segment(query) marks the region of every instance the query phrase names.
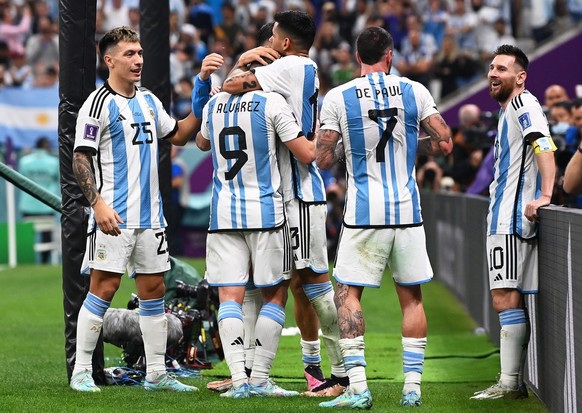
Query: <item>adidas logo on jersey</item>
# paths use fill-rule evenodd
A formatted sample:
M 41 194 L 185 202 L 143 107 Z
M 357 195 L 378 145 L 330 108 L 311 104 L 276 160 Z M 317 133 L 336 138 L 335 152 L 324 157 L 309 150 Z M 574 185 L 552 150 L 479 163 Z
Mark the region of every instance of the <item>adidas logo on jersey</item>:
M 120 114 L 118 118 L 117 119 L 118 122 L 121 122 L 127 119 L 122 115 Z
M 494 278 L 494 282 L 502 281 L 503 279 L 502 275 L 500 274 L 499 274 Z

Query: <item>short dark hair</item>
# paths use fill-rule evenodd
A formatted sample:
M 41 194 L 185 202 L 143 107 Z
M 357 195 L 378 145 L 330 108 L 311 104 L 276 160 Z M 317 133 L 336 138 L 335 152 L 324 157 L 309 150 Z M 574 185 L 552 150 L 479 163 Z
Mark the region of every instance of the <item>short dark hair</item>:
M 382 58 L 389 50 L 393 50 L 394 44 L 392 36 L 384 29 L 380 27 L 374 26 L 365 29 L 361 32 L 356 41 L 357 50 L 361 60 L 365 64 L 371 65 L 379 62 Z
M 258 30 L 256 37 L 257 44 L 258 46 L 262 46 L 272 37 L 273 31 L 274 22 L 270 22 L 265 24 Z
M 123 41 L 130 42 L 140 42 L 137 32 L 129 27 L 125 26 L 121 26 L 113 29 L 107 32 L 100 40 L 98 46 L 100 55 L 103 59 L 109 48 L 116 46 L 119 42 Z
M 494 52 L 494 56 L 501 55 L 506 55 L 515 57 L 515 62 L 525 71 L 527 72 L 529 64 L 529 60 L 525 54 L 521 49 L 517 47 L 512 45 L 505 44 L 498 47 Z
M 315 23 L 308 13 L 297 10 L 290 10 L 276 13 L 273 20 L 278 23 L 279 27 L 287 36 L 291 38 L 299 50 L 309 50 L 314 42 L 316 30 Z
M 582 107 L 582 98 L 577 98 L 572 101 L 572 107 L 573 109 L 577 109 L 581 107 Z

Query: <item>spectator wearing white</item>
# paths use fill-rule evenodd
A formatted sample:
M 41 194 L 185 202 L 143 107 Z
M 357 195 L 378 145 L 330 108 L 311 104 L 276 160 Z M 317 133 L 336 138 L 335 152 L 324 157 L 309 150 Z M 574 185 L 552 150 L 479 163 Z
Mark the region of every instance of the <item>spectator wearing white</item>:
M 114 28 L 124 26 L 130 26 L 129 11 L 129 7 L 121 0 L 101 0 L 102 4 L 101 6 L 105 16 L 105 20 L 104 25 L 106 32 Z
M 460 49 L 470 52 L 477 53 L 477 41 L 475 31 L 478 21 L 477 15 L 471 11 L 467 10 L 465 0 L 455 0 L 453 11 L 448 22 L 447 33 L 454 34 Z

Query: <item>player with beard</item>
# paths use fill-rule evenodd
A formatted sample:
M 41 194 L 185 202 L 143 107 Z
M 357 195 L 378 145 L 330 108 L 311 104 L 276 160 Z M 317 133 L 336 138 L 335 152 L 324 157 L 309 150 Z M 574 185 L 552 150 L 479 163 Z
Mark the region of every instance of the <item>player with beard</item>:
M 530 323 L 524 299 L 524 294 L 534 294 L 538 292 L 537 222 L 539 218 L 538 209 L 550 204 L 553 189 L 555 173 L 554 152 L 556 148 L 550 135 L 547 119 L 539 102 L 525 87 L 529 62 L 527 56 L 517 47 L 503 44 L 495 51 L 488 74 L 490 96 L 501 105 L 497 134 L 494 146 L 494 179 L 490 186 L 490 202 L 487 220 L 487 251 L 490 286 L 494 310 L 498 312 L 501 326 L 500 341 L 500 355 L 501 373 L 497 383 L 488 388 L 473 395 L 471 399 L 515 399 L 528 397 L 522 371 L 530 335 Z

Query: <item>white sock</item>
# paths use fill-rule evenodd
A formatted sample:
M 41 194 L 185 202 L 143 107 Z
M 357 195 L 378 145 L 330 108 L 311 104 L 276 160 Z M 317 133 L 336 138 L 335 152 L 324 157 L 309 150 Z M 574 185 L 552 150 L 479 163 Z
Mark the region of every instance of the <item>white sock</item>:
M 312 341 L 308 341 L 301 339 L 300 343 L 302 351 L 302 360 L 305 368 L 310 365 L 319 366 L 321 365 L 320 344 L 320 340 Z
M 255 357 L 250 380 L 251 384 L 256 385 L 264 385 L 268 379 L 278 346 L 285 318 L 284 307 L 269 302 L 264 304 L 258 318 L 255 331 L 256 335 L 256 342 Z
M 226 301 L 220 304 L 218 315 L 219 332 L 223 347 L 225 358 L 230 371 L 234 387 L 238 387 L 247 381 L 247 377 L 245 371 L 245 355 L 243 342 L 244 326 L 241 305 L 233 301 Z
M 258 288 L 246 290 L 242 306 L 242 311 L 244 327 L 244 346 L 245 368 L 251 370 L 254 361 L 255 345 L 255 328 L 258 316 L 263 303 L 261 290 Z
M 366 363 L 364 353 L 365 347 L 364 338 L 363 336 L 359 336 L 353 339 L 340 339 L 339 342 L 344 360 L 344 364 L 350 383 L 350 388 L 357 394 L 363 393 L 368 388 L 365 369 Z
M 88 293 L 79 312 L 77 323 L 76 346 L 76 362 L 72 373 L 73 375 L 86 370 L 92 371 L 92 356 L 102 329 L 104 315 L 111 303 L 100 298 L 92 293 Z
M 319 320 L 322 333 L 321 337 L 326 348 L 331 366 L 331 374 L 337 377 L 346 377 L 347 375 L 344 366 L 343 359 L 339 343 L 339 332 L 337 310 L 334 301 L 334 291 L 331 289 L 325 293 L 317 297 L 311 301 Z
M 518 378 L 520 373 L 523 353 L 527 351 L 527 333 L 528 327 L 524 309 L 508 309 L 499 313 L 501 327 L 500 340 L 500 353 L 501 369 L 500 382 L 504 385 L 516 389 L 518 385 Z
M 425 350 L 427 341 L 427 337 L 421 338 L 402 337 L 403 357 L 404 386 L 402 393 L 404 395 L 414 390 L 419 395 L 421 394 L 421 390 L 420 386 L 423 369 Z
M 165 358 L 167 339 L 167 320 L 164 311 L 164 298 L 160 298 L 149 300 L 139 300 L 139 311 L 140 313 L 139 322 L 144 344 L 144 350 L 146 361 L 146 378 L 149 380 L 154 380 L 162 374 L 166 373 Z
M 93 353 L 100 335 L 103 323 L 103 318 L 92 313 L 83 305 L 80 310 L 78 317 L 76 339 L 76 358 L 73 375 L 86 370 L 92 371 L 92 359 Z

